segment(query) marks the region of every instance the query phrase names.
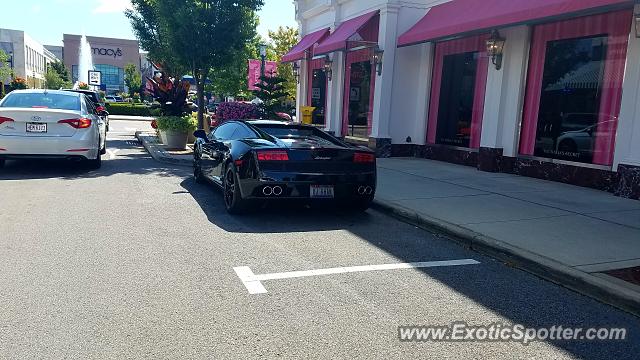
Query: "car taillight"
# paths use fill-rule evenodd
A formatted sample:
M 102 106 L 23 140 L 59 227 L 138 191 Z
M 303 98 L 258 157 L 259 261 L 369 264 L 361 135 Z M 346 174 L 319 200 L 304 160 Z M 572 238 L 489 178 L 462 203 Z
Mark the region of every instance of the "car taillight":
M 6 122 L 14 122 L 14 120 L 10 118 L 6 117 L 4 117 L 0 116 L 0 125 Z
M 257 157 L 259 161 L 287 161 L 289 160 L 288 153 L 285 151 L 258 151 L 257 153 Z
M 375 161 L 375 155 L 370 153 L 355 153 L 353 158 L 353 162 L 356 163 L 371 163 Z
M 91 119 L 84 118 L 81 118 L 77 119 L 71 119 L 61 120 L 57 122 L 63 124 L 68 124 L 74 128 L 79 129 L 89 128 L 91 125 Z
M 101 106 L 97 106 L 96 109 L 97 112 L 102 112 L 106 110 L 105 107 Z

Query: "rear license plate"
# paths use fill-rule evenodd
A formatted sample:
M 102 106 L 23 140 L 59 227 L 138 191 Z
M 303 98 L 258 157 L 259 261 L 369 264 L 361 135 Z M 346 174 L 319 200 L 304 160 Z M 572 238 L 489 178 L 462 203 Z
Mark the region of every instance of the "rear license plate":
M 47 131 L 47 124 L 45 123 L 27 123 L 26 126 L 26 132 L 31 133 L 46 133 Z
M 334 198 L 334 187 L 329 185 L 311 185 L 310 192 L 310 197 L 313 198 Z

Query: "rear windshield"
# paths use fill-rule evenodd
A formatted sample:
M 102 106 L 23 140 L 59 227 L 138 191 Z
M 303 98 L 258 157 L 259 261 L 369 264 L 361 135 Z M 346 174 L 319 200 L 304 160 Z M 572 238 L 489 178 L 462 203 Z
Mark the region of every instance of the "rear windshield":
M 322 144 L 343 146 L 343 144 L 332 136 L 320 130 L 313 127 L 306 127 L 286 125 L 259 124 L 255 124 L 259 129 L 274 137 L 278 138 L 284 141 L 290 140 L 305 141 L 310 141 Z
M 73 95 L 45 93 L 11 93 L 5 98 L 0 107 L 29 108 L 43 108 L 67 110 L 72 110 L 76 111 L 81 109 L 80 100 L 78 96 Z

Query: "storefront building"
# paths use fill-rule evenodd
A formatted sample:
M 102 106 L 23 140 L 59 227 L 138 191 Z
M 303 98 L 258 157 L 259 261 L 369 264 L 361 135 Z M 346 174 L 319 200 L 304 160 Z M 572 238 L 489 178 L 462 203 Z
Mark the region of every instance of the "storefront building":
M 103 85 L 106 83 L 107 93 L 112 94 L 125 91 L 124 74 L 124 67 L 128 64 L 134 64 L 140 72 L 140 61 L 139 44 L 137 40 L 118 39 L 86 36 L 91 48 L 91 55 L 95 70 L 101 71 Z M 77 35 L 63 34 L 64 50 L 64 63 L 71 72 L 74 83 L 78 78 L 79 49 L 80 49 L 81 36 Z
M 56 56 L 37 41 L 32 38 L 24 31 L 7 29 L 0 29 L 0 50 L 4 51 L 9 57 L 9 65 L 12 69 L 15 76 L 26 80 L 28 88 L 43 88 L 45 84 L 45 76 L 48 64 L 58 60 Z M 0 82 L 8 83 L 12 79 L 0 79 Z
M 480 171 L 505 172 L 563 182 L 609 191 L 624 197 L 640 198 L 640 57 L 640 6 L 633 0 L 469 0 L 429 1 L 300 0 L 296 2 L 302 40 L 283 60 L 295 63 L 299 69 L 298 106 L 315 106 L 314 123 L 350 141 L 365 143 L 377 150 L 379 156 L 416 156 L 477 167 Z

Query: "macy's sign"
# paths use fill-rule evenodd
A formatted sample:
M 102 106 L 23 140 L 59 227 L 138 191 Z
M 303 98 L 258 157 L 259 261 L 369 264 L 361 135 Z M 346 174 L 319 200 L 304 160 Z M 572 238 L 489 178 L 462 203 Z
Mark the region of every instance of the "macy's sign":
M 107 56 L 115 58 L 124 56 L 123 55 L 122 50 L 119 48 L 115 49 L 109 48 L 92 48 L 92 51 L 94 55 L 98 55 Z

